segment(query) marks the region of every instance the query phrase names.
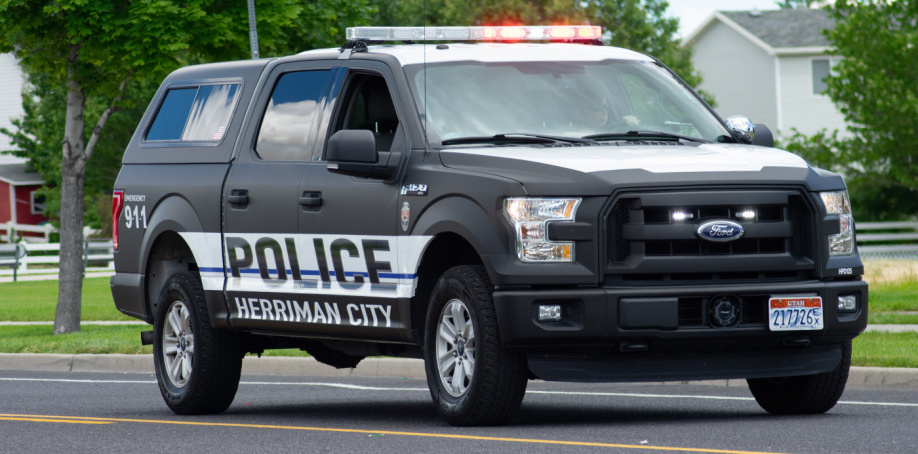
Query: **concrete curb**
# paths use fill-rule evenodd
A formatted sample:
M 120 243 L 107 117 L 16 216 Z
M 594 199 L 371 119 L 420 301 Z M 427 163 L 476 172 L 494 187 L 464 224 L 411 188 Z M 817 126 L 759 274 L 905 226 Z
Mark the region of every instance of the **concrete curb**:
M 249 357 L 244 358 L 242 375 L 271 375 L 286 376 L 418 378 L 426 378 L 423 361 L 418 359 L 388 358 L 366 358 L 354 369 L 336 369 L 318 362 L 314 358 L 292 357 Z M 154 373 L 152 355 L 100 354 L 17 354 L 0 353 L 0 370 L 9 371 L 86 372 L 119 373 Z M 847 388 L 854 389 L 918 390 L 918 369 L 907 368 L 851 367 Z M 677 382 L 718 386 L 746 386 L 745 381 L 733 379 L 690 382 Z

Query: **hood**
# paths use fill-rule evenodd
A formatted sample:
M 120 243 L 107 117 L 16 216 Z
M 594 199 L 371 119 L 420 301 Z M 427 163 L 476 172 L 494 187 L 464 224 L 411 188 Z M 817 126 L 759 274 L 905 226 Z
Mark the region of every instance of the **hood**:
M 459 148 L 444 149 L 440 151 L 441 162 L 448 167 L 499 175 L 519 181 L 532 193 L 556 193 L 609 194 L 611 185 L 622 186 L 719 185 L 803 184 L 807 181 L 820 178 L 803 159 L 786 151 L 750 145 L 720 144 L 679 145 L 668 143 L 659 145 L 645 144 L 624 144 L 620 145 L 533 147 L 519 146 Z

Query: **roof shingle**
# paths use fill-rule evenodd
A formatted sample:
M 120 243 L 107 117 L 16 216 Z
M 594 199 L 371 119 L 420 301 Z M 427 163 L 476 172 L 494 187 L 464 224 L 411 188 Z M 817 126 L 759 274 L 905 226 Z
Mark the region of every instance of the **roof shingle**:
M 754 11 L 721 11 L 720 13 L 766 43 L 773 48 L 818 47 L 829 47 L 829 42 L 822 34 L 822 30 L 834 28 L 834 21 L 825 10 L 817 9 L 782 9 L 780 10 Z

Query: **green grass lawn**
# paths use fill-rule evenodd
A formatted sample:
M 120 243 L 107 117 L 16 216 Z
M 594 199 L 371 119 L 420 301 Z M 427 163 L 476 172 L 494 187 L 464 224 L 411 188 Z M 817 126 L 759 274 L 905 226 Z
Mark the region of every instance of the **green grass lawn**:
M 57 303 L 58 285 L 57 280 L 40 280 L 36 281 L 27 281 L 0 283 L 0 321 L 53 321 Z M 81 321 L 131 321 L 136 319 L 122 314 L 115 309 L 108 277 L 84 279 L 81 307 Z
M 114 326 L 92 325 L 83 325 L 80 332 L 58 335 L 53 335 L 53 325 L 28 325 L 26 326 L 0 326 L 0 352 L 7 353 L 49 353 L 72 354 L 95 353 L 123 353 L 127 354 L 152 353 L 152 346 L 142 346 L 140 342 L 140 332 L 151 329 L 150 325 L 118 325 Z
M 869 309 L 868 324 L 918 324 L 918 280 L 909 279 L 892 282 L 884 282 L 871 285 L 869 297 Z
M 152 353 L 151 346 L 140 346 L 140 332 L 152 330 L 150 325 L 127 325 L 105 326 L 83 324 L 79 333 L 54 336 L 52 325 L 24 326 L 0 326 L 0 353 Z M 11 283 L 0 283 L 0 321 L 53 321 L 56 304 L 57 282 L 48 280 Z M 918 368 L 918 332 L 894 333 L 868 332 L 855 339 L 852 364 L 858 366 L 905 367 Z M 897 324 L 895 323 L 918 324 L 918 315 L 902 313 L 918 312 L 918 281 L 910 279 L 893 283 L 880 283 L 872 285 L 870 291 L 870 323 Z M 110 292 L 107 278 L 91 278 L 84 281 L 81 319 L 85 321 L 137 321 L 118 312 L 115 308 Z M 271 356 L 309 356 L 298 350 L 274 350 L 264 353 Z

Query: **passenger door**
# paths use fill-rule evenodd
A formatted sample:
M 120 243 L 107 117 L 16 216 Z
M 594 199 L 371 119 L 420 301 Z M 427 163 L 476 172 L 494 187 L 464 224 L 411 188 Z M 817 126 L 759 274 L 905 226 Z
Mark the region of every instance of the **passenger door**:
M 334 62 L 298 62 L 277 65 L 270 69 L 243 135 L 239 150 L 224 185 L 223 196 L 223 250 L 226 276 L 225 287 L 231 322 L 239 328 L 268 328 L 284 318 L 274 301 L 281 301 L 279 292 L 292 292 L 290 262 L 296 263 L 296 255 L 291 256 L 291 242 L 298 231 L 299 185 L 308 168 L 325 169 L 315 158 L 319 133 L 335 85 L 340 83 L 340 71 Z

